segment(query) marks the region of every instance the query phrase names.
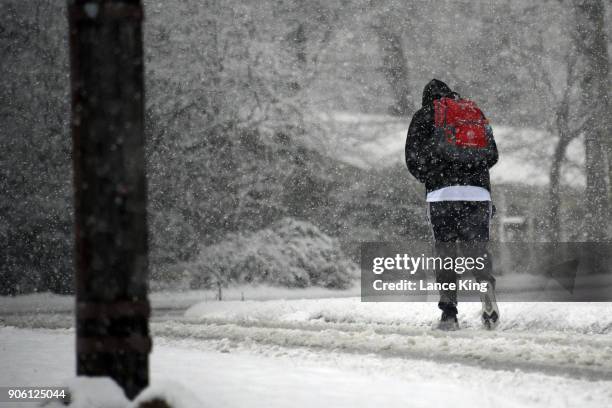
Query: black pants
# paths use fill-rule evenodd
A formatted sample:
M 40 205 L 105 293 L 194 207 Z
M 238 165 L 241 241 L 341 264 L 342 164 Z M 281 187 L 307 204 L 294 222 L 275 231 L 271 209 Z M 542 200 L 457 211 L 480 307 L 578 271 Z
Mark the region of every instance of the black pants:
M 442 201 L 428 203 L 428 217 L 431 224 L 437 256 L 445 257 L 470 256 L 475 258 L 486 254 L 485 261 L 485 266 L 482 270 L 472 269 L 472 273 L 478 282 L 488 282 L 494 286 L 496 280 L 491 273 L 491 258 L 486 249 L 486 244 L 489 239 L 490 222 L 492 215 L 492 206 L 490 201 Z M 456 290 L 440 291 L 439 309 L 456 312 L 457 298 Z M 436 270 L 436 282 L 441 283 L 457 283 L 457 273 L 450 269 Z

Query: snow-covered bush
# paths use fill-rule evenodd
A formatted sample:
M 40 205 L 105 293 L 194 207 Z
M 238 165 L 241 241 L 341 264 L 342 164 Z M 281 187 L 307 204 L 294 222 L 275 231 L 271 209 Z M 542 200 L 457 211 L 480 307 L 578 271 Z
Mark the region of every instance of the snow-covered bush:
M 186 266 L 192 275 L 192 288 L 210 287 L 218 284 L 225 285 L 237 283 L 268 283 L 292 287 L 320 286 L 331 288 L 344 288 L 350 285 L 356 276 L 357 266 L 345 257 L 337 241 L 323 233 L 313 224 L 291 218 L 284 218 L 268 227 L 254 233 L 242 234 L 229 234 L 224 241 L 202 248 L 196 260 Z
M 163 381 L 154 383 L 142 391 L 127 408 L 161 408 L 165 407 L 174 408 L 206 408 L 209 404 L 203 404 L 198 397 L 185 387 L 179 383 L 171 381 Z

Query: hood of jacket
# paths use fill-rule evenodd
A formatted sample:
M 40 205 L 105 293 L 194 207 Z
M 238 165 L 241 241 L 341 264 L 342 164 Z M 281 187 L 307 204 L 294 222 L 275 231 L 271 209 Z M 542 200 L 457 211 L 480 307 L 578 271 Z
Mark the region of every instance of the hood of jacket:
M 441 81 L 433 78 L 430 82 L 428 82 L 423 91 L 422 102 L 422 106 L 432 105 L 434 100 L 444 97 L 451 97 L 453 94 L 453 92 L 448 85 Z

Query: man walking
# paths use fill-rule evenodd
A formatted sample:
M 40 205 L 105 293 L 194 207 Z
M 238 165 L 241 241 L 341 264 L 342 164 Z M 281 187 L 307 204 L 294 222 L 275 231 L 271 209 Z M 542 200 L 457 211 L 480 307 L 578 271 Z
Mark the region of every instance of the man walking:
M 410 173 L 426 186 L 427 212 L 437 250 L 456 249 L 457 243 L 464 243 L 482 253 L 489 238 L 489 230 L 493 209 L 491 202 L 489 169 L 498 161 L 498 154 L 492 131 L 487 120 L 474 102 L 462 98 L 442 81 L 433 78 L 424 88 L 421 109 L 414 114 L 408 132 L 405 151 L 406 162 Z M 488 291 L 480 296 L 483 304 L 482 319 L 487 328 L 495 327 L 500 315 L 494 297 L 495 280 L 491 274 L 491 257 L 487 257 L 486 266 L 482 271 L 473 271 L 477 282 L 487 282 Z M 439 307 L 442 311 L 440 329 L 458 329 L 456 289 L 440 291 Z M 436 279 L 438 283 L 456 282 L 457 274 L 452 270 L 436 270 Z

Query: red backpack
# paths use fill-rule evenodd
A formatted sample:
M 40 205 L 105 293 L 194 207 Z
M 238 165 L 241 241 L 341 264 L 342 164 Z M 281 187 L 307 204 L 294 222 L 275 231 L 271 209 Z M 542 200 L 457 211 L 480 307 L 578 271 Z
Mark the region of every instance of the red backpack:
M 476 161 L 489 153 L 492 140 L 492 135 L 488 121 L 476 103 L 467 99 L 443 97 L 434 101 L 434 126 L 438 141 L 439 150 L 447 159 L 464 162 Z

